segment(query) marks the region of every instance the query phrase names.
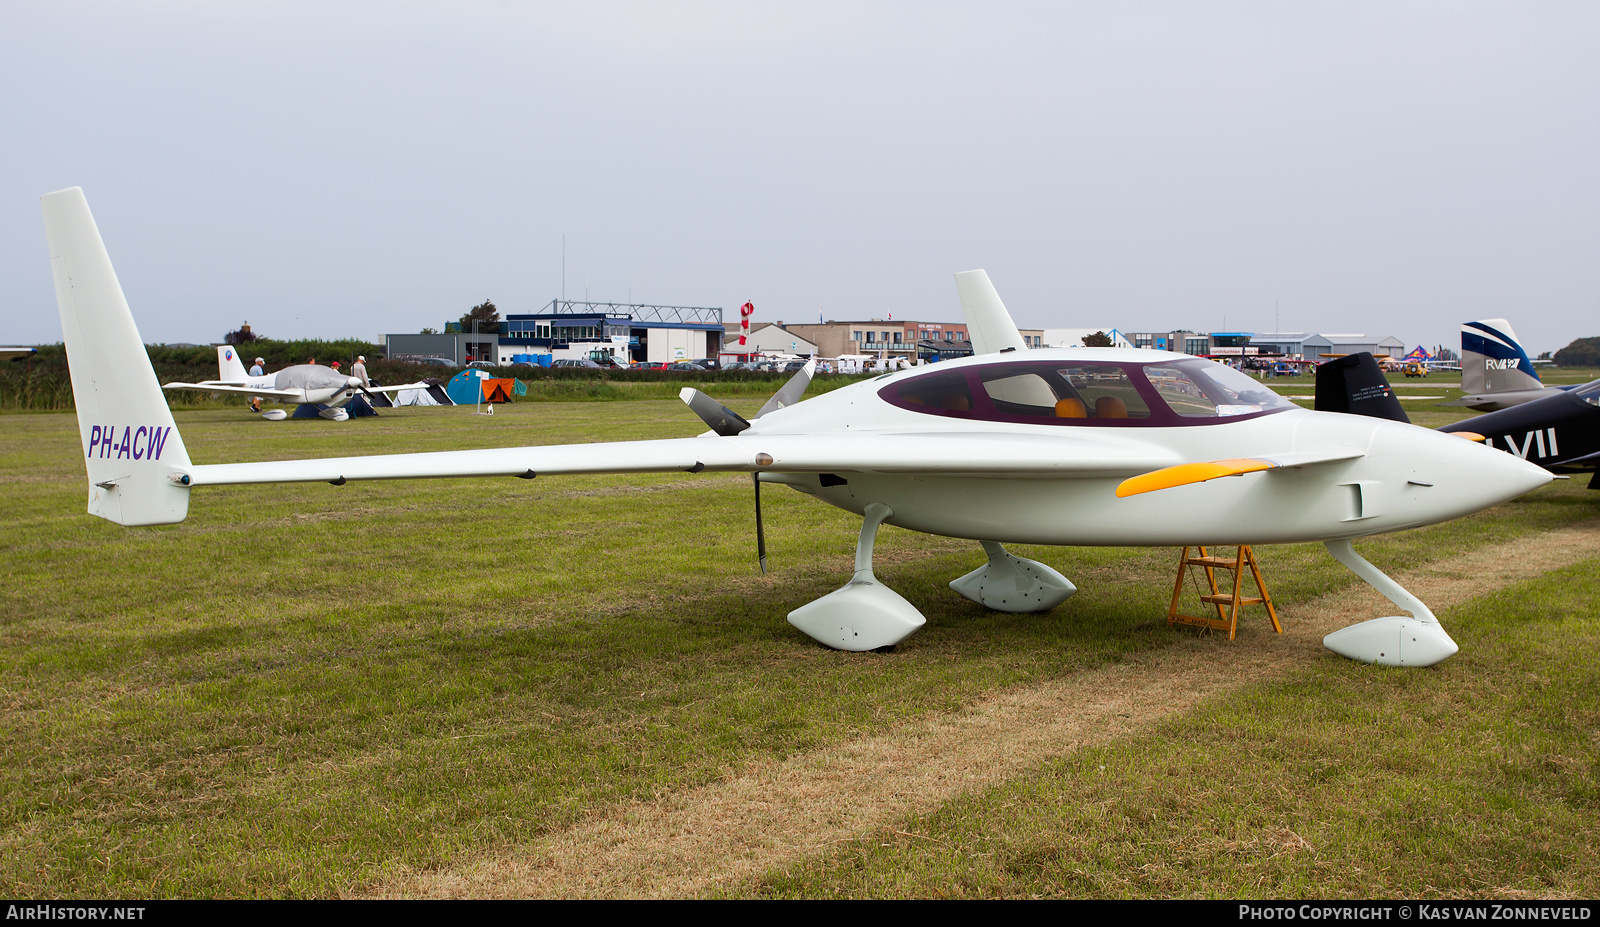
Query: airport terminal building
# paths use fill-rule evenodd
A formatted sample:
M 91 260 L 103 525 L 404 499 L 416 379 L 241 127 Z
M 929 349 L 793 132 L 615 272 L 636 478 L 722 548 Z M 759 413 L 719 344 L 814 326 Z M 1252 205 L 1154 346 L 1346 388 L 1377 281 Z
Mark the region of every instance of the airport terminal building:
M 1406 353 L 1406 345 L 1395 337 L 1373 338 L 1361 333 L 1346 334 L 1292 333 L 1258 333 L 1251 336 L 1250 345 L 1258 349 L 1256 353 L 1267 355 L 1279 355 L 1296 360 L 1319 363 L 1335 356 L 1367 352 L 1378 358 L 1388 357 L 1399 358 Z
M 459 323 L 447 323 L 445 332 L 433 334 L 390 334 L 385 336 L 387 357 L 420 356 L 446 357 L 459 366 L 476 360 L 505 365 L 519 356 L 590 350 L 611 350 L 623 363 L 672 361 L 681 359 L 716 358 L 724 345 L 721 307 L 688 307 L 561 300 L 553 300 L 541 312 L 528 314 L 508 313 L 492 333 L 461 331 Z

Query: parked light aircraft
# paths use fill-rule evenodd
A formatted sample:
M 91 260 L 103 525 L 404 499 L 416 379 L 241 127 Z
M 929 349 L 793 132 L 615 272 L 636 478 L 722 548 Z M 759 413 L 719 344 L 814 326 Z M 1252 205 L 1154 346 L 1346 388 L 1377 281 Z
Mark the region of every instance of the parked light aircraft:
M 1537 464 L 1556 473 L 1592 472 L 1589 488 L 1600 489 L 1600 412 L 1600 379 L 1570 389 L 1552 390 L 1542 398 L 1451 424 L 1438 429 L 1444 432 L 1467 432 L 1482 435 L 1487 445 Z
M 0 348 L 0 360 L 7 360 L 16 359 L 24 357 L 31 357 L 37 353 L 36 349 L 31 347 L 21 347 L 5 346 Z
M 1483 411 L 1500 410 L 1562 392 L 1562 387 L 1548 387 L 1543 384 L 1507 319 L 1489 319 L 1463 323 L 1461 327 L 1462 343 L 1461 369 L 1463 397 L 1440 405 L 1465 407 Z
M 357 394 L 390 393 L 412 389 L 426 389 L 428 384 L 420 383 L 383 387 L 366 385 L 360 378 L 345 375 L 336 370 L 315 364 L 295 365 L 261 377 L 250 377 L 232 345 L 218 345 L 219 379 L 197 383 L 172 382 L 164 385 L 163 389 L 179 389 L 234 393 L 313 407 L 321 417 L 336 421 L 344 421 L 349 417 L 345 407 Z M 288 416 L 283 410 L 269 410 L 262 415 L 270 420 L 282 420 Z
M 871 551 L 880 524 L 979 541 L 988 563 L 951 583 L 953 590 L 990 608 L 1016 612 L 1047 611 L 1077 591 L 1068 579 L 1045 564 L 1011 555 L 1002 544 L 1165 546 L 1315 541 L 1411 615 L 1376 618 L 1330 634 L 1324 645 L 1351 659 L 1395 665 L 1431 665 L 1456 653 L 1456 645 L 1424 604 L 1355 553 L 1351 539 L 1453 519 L 1519 495 L 1551 479 L 1530 463 L 1459 438 L 1396 422 L 1298 409 L 1243 374 L 1193 356 L 1134 349 L 1028 349 L 983 270 L 955 275 L 975 356 L 887 374 L 798 402 L 810 369 L 787 385 L 749 422 L 691 388 L 683 396 L 713 431 L 677 439 L 213 465 L 194 465 L 169 411 L 81 189 L 73 188 L 43 196 L 43 209 L 88 474 L 88 512 L 123 525 L 156 525 L 182 521 L 195 487 L 252 483 L 446 477 L 523 477 L 568 473 L 737 471 L 792 488 L 863 516 L 854 575 L 845 586 L 788 614 L 791 624 L 822 644 L 851 651 L 896 645 L 925 622 L 918 609 L 874 577 Z

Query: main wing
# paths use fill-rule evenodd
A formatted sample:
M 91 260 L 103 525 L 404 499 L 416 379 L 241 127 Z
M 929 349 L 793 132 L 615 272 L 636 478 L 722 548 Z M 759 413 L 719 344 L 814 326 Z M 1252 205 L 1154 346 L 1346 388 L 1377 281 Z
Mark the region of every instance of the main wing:
M 304 390 L 290 390 L 262 389 L 209 382 L 204 382 L 196 384 L 179 382 L 174 382 L 161 385 L 163 389 L 181 389 L 225 393 L 229 393 L 281 400 L 285 402 L 304 402 Z
M 881 472 L 1038 478 L 1126 477 L 1192 462 L 1155 443 L 1111 440 L 1107 434 L 1024 434 L 979 430 L 939 433 L 830 432 L 806 434 L 741 434 L 647 441 L 208 465 L 193 465 L 167 405 L 82 192 L 75 187 L 45 196 L 42 203 L 89 480 L 89 512 L 125 525 L 173 524 L 186 517 L 190 487 L 225 484 L 494 476 L 533 477 L 543 473 L 754 471 L 813 473 Z M 242 393 L 300 402 L 303 393 L 213 384 L 172 383 L 166 387 Z
M 913 434 L 868 434 L 841 434 L 704 436 L 691 438 L 231 464 L 191 465 L 174 474 L 174 481 L 192 486 L 258 483 L 504 476 L 530 478 L 542 474 L 733 471 L 738 472 L 869 472 L 1007 476 L 1019 478 L 1128 476 L 1182 462 L 1174 455 L 1151 451 L 1135 452 L 1086 441 L 1001 433 Z

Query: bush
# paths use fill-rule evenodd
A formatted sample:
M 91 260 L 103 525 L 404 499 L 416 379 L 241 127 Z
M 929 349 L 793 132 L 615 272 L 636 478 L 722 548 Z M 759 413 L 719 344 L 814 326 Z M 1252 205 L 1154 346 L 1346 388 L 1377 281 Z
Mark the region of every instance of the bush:
M 1564 367 L 1600 367 L 1600 337 L 1578 338 L 1564 348 L 1556 352 L 1554 358 L 1556 365 Z
M 0 364 L 0 411 L 67 411 L 75 409 L 64 344 L 40 346 L 33 357 Z M 347 368 L 356 356 L 379 357 L 382 346 L 348 338 L 340 341 L 289 341 L 256 340 L 243 348 L 241 355 L 247 369 L 255 356 L 262 356 L 270 372 L 314 357 L 323 365 L 339 359 Z M 214 346 L 184 347 L 147 344 L 146 350 L 159 382 L 196 382 L 218 378 L 217 354 Z M 198 391 L 178 390 L 167 392 L 169 406 L 193 406 L 209 401 L 212 394 Z M 437 376 L 440 368 L 434 368 L 430 376 Z M 369 368 L 369 375 L 378 378 Z

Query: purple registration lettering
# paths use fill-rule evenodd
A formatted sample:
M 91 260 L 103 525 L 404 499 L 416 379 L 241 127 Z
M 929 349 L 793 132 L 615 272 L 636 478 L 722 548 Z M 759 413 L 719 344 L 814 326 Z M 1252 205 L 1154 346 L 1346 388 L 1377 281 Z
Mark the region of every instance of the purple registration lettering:
M 151 427 L 149 431 L 149 438 L 147 452 L 147 459 L 159 460 L 166 440 L 172 427 Z

